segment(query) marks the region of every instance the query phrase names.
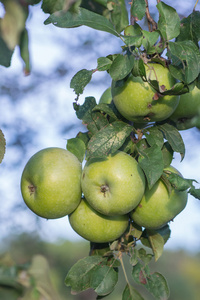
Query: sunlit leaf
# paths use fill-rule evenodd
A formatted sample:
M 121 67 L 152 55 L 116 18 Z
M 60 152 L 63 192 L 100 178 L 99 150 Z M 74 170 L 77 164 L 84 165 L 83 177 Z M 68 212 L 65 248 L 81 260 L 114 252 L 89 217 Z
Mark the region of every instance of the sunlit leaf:
M 0 163 L 1 163 L 4 157 L 6 148 L 6 143 L 4 135 L 2 131 L 1 130 L 0 128 Z
M 90 81 L 92 77 L 93 71 L 94 70 L 90 70 L 82 69 L 75 74 L 71 80 L 70 84 L 70 88 L 74 89 L 75 93 L 78 95 L 83 93 L 85 87 Z

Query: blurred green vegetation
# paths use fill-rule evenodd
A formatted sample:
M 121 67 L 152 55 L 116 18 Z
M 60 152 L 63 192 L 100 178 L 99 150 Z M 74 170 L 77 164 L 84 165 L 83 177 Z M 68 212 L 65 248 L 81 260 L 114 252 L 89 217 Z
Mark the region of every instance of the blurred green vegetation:
M 0 248 L 0 299 L 11 300 L 21 299 L 24 300 L 38 299 L 31 295 L 37 292 L 33 289 L 28 291 L 23 298 L 18 298 L 20 294 L 20 287 L 16 286 L 14 280 L 12 288 L 5 285 L 2 289 L 1 274 L 2 270 L 6 271 L 4 266 L 9 267 L 9 276 L 15 276 L 15 272 L 27 268 L 29 274 L 35 274 L 36 281 L 40 279 L 40 276 L 45 277 L 45 281 L 41 289 L 48 290 L 51 295 L 53 300 L 91 300 L 96 299 L 95 293 L 90 290 L 77 295 L 71 295 L 69 288 L 65 286 L 64 281 L 67 273 L 73 264 L 78 260 L 88 255 L 89 251 L 89 242 L 83 241 L 62 241 L 55 243 L 46 242 L 40 239 L 37 234 L 33 234 L 29 235 L 24 233 L 18 236 L 13 236 L 1 243 Z M 190 254 L 182 250 L 180 251 L 164 251 L 163 255 L 156 263 L 152 261 L 151 266 L 151 271 L 158 271 L 166 277 L 170 288 L 170 300 L 198 300 L 200 293 L 200 253 Z M 112 300 L 120 300 L 125 284 L 124 277 L 120 269 L 119 276 L 119 280 L 115 291 L 105 299 Z M 153 299 L 141 286 L 133 285 L 139 290 L 146 300 L 151 300 Z M 129 274 L 131 273 L 131 267 L 129 264 L 128 257 L 124 257 L 124 263 Z M 21 272 L 20 279 L 26 284 L 27 277 Z M 18 288 L 18 295 L 16 292 L 15 287 Z M 131 277 L 129 276 L 131 282 Z

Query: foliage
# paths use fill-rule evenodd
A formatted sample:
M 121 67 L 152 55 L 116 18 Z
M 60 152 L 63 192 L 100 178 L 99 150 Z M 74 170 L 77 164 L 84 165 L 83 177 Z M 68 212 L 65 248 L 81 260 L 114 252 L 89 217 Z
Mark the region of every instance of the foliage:
M 72 79 L 70 86 L 75 91 L 76 97 L 74 107 L 77 116 L 87 128 L 87 132 L 79 132 L 75 138 L 68 140 L 67 149 L 76 155 L 81 162 L 94 158 L 103 158 L 120 150 L 125 152 L 136 158 L 145 175 L 149 189 L 161 178 L 165 184 L 169 192 L 173 189 L 180 191 L 186 191 L 200 200 L 200 189 L 196 189 L 194 185 L 195 180 L 183 178 L 179 175 L 163 170 L 169 163 L 169 156 L 176 152 L 180 154 L 183 161 L 185 153 L 185 146 L 180 133 L 172 122 L 168 119 L 161 122 L 150 123 L 146 118 L 143 126 L 128 121 L 119 113 L 113 103 L 109 104 L 98 104 L 94 97 L 87 97 L 82 105 L 79 104 L 79 97 L 96 72 L 106 71 L 119 86 L 123 86 L 126 79 L 132 74 L 140 77 L 143 81 L 148 83 L 155 92 L 153 99 L 156 101 L 166 95 L 180 95 L 189 91 L 192 87 L 200 85 L 199 22 L 199 12 L 194 10 L 187 18 L 181 20 L 175 9 L 161 1 L 157 1 L 156 9 L 159 16 L 157 24 L 151 17 L 147 1 L 134 0 L 128 4 L 123 0 L 106 1 L 102 0 L 87 1 L 60 0 L 42 1 L 41 7 L 45 13 L 50 14 L 44 23 L 46 25 L 52 24 L 61 28 L 73 28 L 85 26 L 111 34 L 123 42 L 122 52 L 108 55 L 97 60 L 97 66 L 91 70 L 84 69 L 77 72 Z M 144 299 L 128 278 L 123 259 L 125 255 L 129 256 L 131 268 L 131 279 L 137 284 L 141 285 L 149 291 L 155 299 L 169 299 L 169 288 L 165 277 L 158 272 L 151 272 L 149 264 L 154 256 L 156 262 L 162 255 L 164 246 L 170 235 L 169 224 L 161 230 L 150 231 L 139 227 L 131 221 L 128 230 L 121 238 L 106 245 L 91 244 L 90 255 L 76 262 L 69 271 L 65 280 L 66 285 L 71 287 L 72 293 L 76 294 L 91 288 L 96 292 L 98 299 L 103 298 L 113 292 L 118 280 L 119 266 L 123 270 L 126 282 L 122 295 L 122 299 Z M 20 46 L 20 53 L 25 65 L 24 70 L 25 74 L 29 74 L 30 68 L 28 45 L 28 32 L 26 28 L 26 21 L 29 15 L 28 7 L 38 3 L 38 1 L 19 1 L 10 0 L 2 2 L 5 9 L 5 16 L 1 19 L 0 54 L 0 64 L 9 68 L 13 52 L 16 46 Z M 171 75 L 178 81 L 169 91 L 156 80 L 150 80 L 146 74 L 145 65 L 149 67 L 151 62 L 159 63 L 169 68 Z M 0 132 L 0 158 L 2 161 L 5 151 L 5 142 L 2 132 Z M 34 284 L 37 284 L 38 274 L 35 278 L 34 263 L 29 270 L 29 276 L 33 276 Z M 151 249 L 150 253 L 143 248 L 137 249 L 136 246 L 139 240 Z M 141 28 L 137 22 L 146 19 L 149 31 Z M 42 269 L 45 273 L 42 278 L 47 279 L 48 272 L 45 264 Z M 166 143 L 165 152 L 164 156 L 163 148 Z M 128 17 L 131 13 L 130 24 Z M 8 282 L 13 282 L 11 277 Z M 53 290 L 48 293 L 53 295 Z M 28 291 L 27 297 L 31 297 Z M 40 262 L 40 266 L 44 263 Z

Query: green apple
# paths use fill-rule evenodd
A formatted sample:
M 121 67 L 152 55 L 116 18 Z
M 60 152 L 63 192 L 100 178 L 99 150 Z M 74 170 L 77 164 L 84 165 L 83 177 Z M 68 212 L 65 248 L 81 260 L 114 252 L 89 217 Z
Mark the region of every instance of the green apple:
M 145 178 L 142 170 L 134 158 L 124 152 L 119 151 L 113 155 L 109 155 L 106 159 L 92 159 L 87 162 L 83 170 L 81 184 L 83 193 L 86 199 L 93 208 L 103 214 L 112 216 L 113 215 L 123 215 L 129 212 L 138 205 L 144 193 L 145 187 Z
M 82 168 L 81 164 L 75 155 L 64 149 L 53 147 L 41 150 L 32 156 L 27 163 L 23 171 L 21 179 L 21 188 L 22 196 L 27 206 L 35 213 L 43 218 L 52 219 L 59 218 L 71 213 L 78 205 L 81 199 L 81 180 Z
M 192 91 L 187 93 L 180 96 L 180 100 L 178 105 L 174 112 L 170 117 L 170 120 L 174 121 L 178 130 L 186 130 L 195 126 L 193 122 L 193 118 L 197 116 L 198 116 L 198 110 L 200 110 L 200 90 L 196 86 Z
M 167 95 L 156 100 L 153 98 L 156 92 L 148 83 L 143 81 L 140 77 L 135 77 L 131 74 L 124 83 L 116 81 L 112 81 L 112 84 L 111 88 L 113 101 L 116 107 L 123 117 L 124 116 L 127 120 L 139 123 L 161 121 L 167 119 L 173 113 L 177 106 L 179 102 L 179 96 L 174 95 L 172 96 Z M 159 80 L 159 85 L 166 89 L 171 89 L 176 82 L 174 78 L 171 75 L 168 69 L 164 67 L 160 64 L 154 63 L 150 63 L 148 68 L 145 64 L 147 78 L 154 80 Z
M 137 207 L 130 213 L 131 217 L 135 223 L 139 225 L 148 229 L 158 229 L 164 226 L 182 211 L 185 207 L 187 203 L 187 195 L 188 197 L 187 191 L 177 191 L 173 188 L 170 194 L 166 186 L 160 178 L 150 190 L 147 186 L 144 195 L 141 201 Z M 178 174 L 181 175 L 174 167 L 170 166 L 165 169 Z
M 111 87 L 110 87 L 106 89 L 101 96 L 99 101 L 99 105 L 101 103 L 110 104 L 112 100 L 111 89 Z
M 101 243 L 109 242 L 117 239 L 125 232 L 127 228 L 129 223 L 129 219 L 128 215 L 112 216 L 106 216 L 98 212 L 90 206 L 86 200 L 82 199 L 76 210 L 69 215 L 69 220 L 70 224 L 76 233 L 77 233 L 84 238 L 92 242 Z

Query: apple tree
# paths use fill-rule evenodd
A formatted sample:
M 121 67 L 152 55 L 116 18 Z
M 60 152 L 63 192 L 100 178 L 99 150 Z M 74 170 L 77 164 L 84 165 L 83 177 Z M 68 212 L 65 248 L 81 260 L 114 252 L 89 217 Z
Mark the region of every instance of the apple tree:
M 77 118 L 82 121 L 86 129 L 67 141 L 67 150 L 73 153 L 81 163 L 98 166 L 110 161 L 120 152 L 132 159 L 143 174 L 146 187 L 137 206 L 126 212 L 120 220 L 127 222 L 125 227 L 117 238 L 106 240 L 107 231 L 116 216 L 101 213 L 83 192 L 91 188 L 85 179 L 86 173 L 84 166 L 82 177 L 82 202 L 69 217 L 72 226 L 78 232 L 85 222 L 90 220 L 86 233 L 91 231 L 92 235 L 79 234 L 90 241 L 90 255 L 78 261 L 67 274 L 65 284 L 70 287 L 73 295 L 92 288 L 100 299 L 112 293 L 118 281 L 118 269 L 122 268 L 127 283 L 122 292 L 122 299 L 144 299 L 137 289 L 138 284 L 147 289 L 155 299 L 169 299 L 169 289 L 166 279 L 158 272 L 151 272 L 149 264 L 153 258 L 156 262 L 163 253 L 164 246 L 170 236 L 170 221 L 186 207 L 188 193 L 200 200 L 200 189 L 196 188 L 194 179 L 185 178 L 170 166 L 175 152 L 180 154 L 180 160 L 184 162 L 186 146 L 181 135 L 181 130 L 195 127 L 200 128 L 200 56 L 199 51 L 200 29 L 200 12 L 196 10 L 197 0 L 188 16 L 181 20 L 175 8 L 159 0 L 155 6 L 157 21 L 152 16 L 148 0 L 100 0 L 86 1 L 42 0 L 41 9 L 49 15 L 44 24 L 52 24 L 61 28 L 78 28 L 83 25 L 107 33 L 122 41 L 121 53 L 111 53 L 104 57 L 99 57 L 93 69 L 81 69 L 71 79 L 70 86 L 76 94 L 73 105 Z M 21 56 L 25 63 L 25 75 L 30 72 L 28 45 L 28 33 L 26 29 L 26 21 L 29 6 L 40 1 L 10 1 L 3 1 L 6 12 L 1 22 L 1 36 L 0 63 L 8 68 L 14 48 L 19 44 Z M 97 101 L 93 96 L 87 97 L 82 105 L 78 101 L 87 85 L 92 79 L 96 72 L 107 72 L 113 81 L 108 93 L 109 101 Z M 145 201 L 148 205 L 146 223 L 137 221 L 138 217 L 134 219 L 134 215 L 145 207 Z M 149 225 L 159 215 L 160 220 L 166 216 L 166 205 L 172 214 L 158 226 L 153 227 Z M 107 179 L 106 183 L 100 183 L 100 191 L 106 199 L 110 187 Z M 132 270 L 129 277 L 124 265 L 124 256 L 128 256 Z M 5 140 L 0 132 L 0 150 L 2 159 L 5 149 Z M 100 168 L 105 177 L 115 165 L 110 164 L 108 168 Z M 162 186 L 163 191 L 155 198 L 155 186 Z M 119 166 L 113 175 L 113 183 L 122 171 Z M 13 22 L 9 32 L 5 29 L 10 22 L 11 14 Z M 93 238 L 97 232 L 106 239 Z M 182 113 L 179 112 L 183 97 L 187 97 L 181 109 Z M 193 100 L 193 91 L 199 95 Z M 98 202 L 93 194 L 93 202 Z M 166 197 L 167 204 L 162 207 Z M 126 180 L 121 182 L 121 186 L 125 184 Z M 159 212 L 159 201 L 162 208 Z M 170 117 L 177 114 L 178 118 Z M 111 229 L 115 232 L 116 226 Z M 126 198 L 123 205 L 126 206 Z M 99 232 L 98 226 L 102 226 Z

